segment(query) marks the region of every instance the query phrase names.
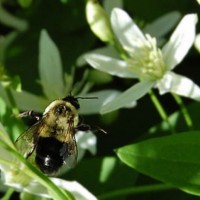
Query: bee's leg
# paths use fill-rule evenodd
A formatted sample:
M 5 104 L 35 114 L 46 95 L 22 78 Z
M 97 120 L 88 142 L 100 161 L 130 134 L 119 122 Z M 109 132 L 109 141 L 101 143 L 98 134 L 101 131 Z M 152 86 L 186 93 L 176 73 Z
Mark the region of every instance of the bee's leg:
M 96 131 L 106 134 L 107 132 L 106 131 L 102 129 L 97 126 L 94 126 L 86 124 L 79 124 L 75 129 L 76 133 L 78 131 L 86 131 L 84 132 L 89 131 L 91 131 L 96 132 Z
M 43 114 L 33 111 L 25 111 L 27 112 L 20 113 L 19 116 L 21 118 L 29 118 L 33 120 L 39 121 L 41 119 L 42 115 Z
M 75 128 L 76 132 L 79 131 L 91 131 L 92 129 L 93 128 L 89 125 L 85 124 L 80 124 Z

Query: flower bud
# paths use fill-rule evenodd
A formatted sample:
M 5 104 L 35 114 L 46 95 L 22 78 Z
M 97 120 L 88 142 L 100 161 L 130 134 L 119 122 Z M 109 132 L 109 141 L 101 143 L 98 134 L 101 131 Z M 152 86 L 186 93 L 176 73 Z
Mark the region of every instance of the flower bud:
M 113 39 L 113 33 L 108 15 L 98 2 L 95 0 L 88 0 L 86 6 L 86 17 L 89 25 L 94 34 L 101 40 L 104 42 L 107 42 L 112 43 Z

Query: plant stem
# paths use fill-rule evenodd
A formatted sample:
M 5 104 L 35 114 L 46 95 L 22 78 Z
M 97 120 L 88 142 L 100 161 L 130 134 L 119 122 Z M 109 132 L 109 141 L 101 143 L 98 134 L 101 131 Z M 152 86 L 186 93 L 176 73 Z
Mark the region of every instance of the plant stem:
M 13 194 L 14 190 L 15 189 L 9 188 L 6 192 L 5 194 L 0 200 L 7 200 L 11 199 L 11 195 Z
M 119 198 L 119 196 L 124 196 L 132 194 L 132 195 L 137 194 L 148 192 L 154 192 L 166 190 L 171 190 L 176 188 L 173 187 L 168 185 L 162 184 L 155 184 L 153 185 L 148 185 L 144 186 L 132 187 L 128 188 L 120 189 L 104 194 L 98 196 L 98 199 L 102 200 L 107 199 L 114 198 L 112 197 L 117 198 L 115 197 Z
M 149 92 L 150 97 L 156 108 L 160 116 L 163 120 L 164 121 L 167 123 L 170 129 L 173 134 L 175 133 L 175 131 L 173 127 L 169 121 L 168 116 L 164 108 L 157 97 L 151 89 Z
M 179 106 L 185 121 L 190 131 L 191 130 L 193 129 L 193 122 L 188 111 L 181 98 L 182 97 L 177 96 L 179 95 L 173 94 L 172 95 L 174 98 L 176 102 Z

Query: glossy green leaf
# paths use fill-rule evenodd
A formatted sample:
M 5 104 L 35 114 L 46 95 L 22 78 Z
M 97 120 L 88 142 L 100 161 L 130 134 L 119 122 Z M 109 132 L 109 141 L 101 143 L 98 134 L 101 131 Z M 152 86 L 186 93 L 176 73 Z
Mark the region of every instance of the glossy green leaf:
M 200 132 L 196 131 L 190 131 L 192 132 L 187 132 L 160 138 L 151 139 L 146 141 L 135 144 L 132 144 L 118 149 L 117 154 L 122 161 L 131 167 L 141 172 L 154 178 L 177 187 L 182 190 L 192 194 L 199 195 L 200 197 L 200 156 L 199 152 L 200 146 Z
M 65 90 L 64 89 L 63 73 L 61 59 L 60 54 L 56 46 L 46 31 L 47 30 L 42 30 L 40 38 L 39 47 L 40 45 L 39 51 L 40 49 L 39 56 L 39 69 L 41 81 L 45 95 L 51 100 L 54 100 L 55 98 L 59 98 L 63 96 Z

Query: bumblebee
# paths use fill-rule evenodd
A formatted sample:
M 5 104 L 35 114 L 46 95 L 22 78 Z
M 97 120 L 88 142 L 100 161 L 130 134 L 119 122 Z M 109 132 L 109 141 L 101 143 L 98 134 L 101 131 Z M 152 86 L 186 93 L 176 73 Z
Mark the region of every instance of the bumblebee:
M 86 131 L 92 128 L 88 125 L 82 124 L 79 123 L 79 119 L 78 110 L 80 107 L 78 99 L 70 95 L 62 99 L 53 101 L 45 110 L 43 114 L 41 115 L 32 111 L 23 113 L 21 117 L 31 116 L 36 122 L 28 129 L 24 133 L 18 137 L 15 144 L 20 153 L 22 153 L 26 159 L 29 159 L 36 163 L 36 164 L 43 173 L 47 175 L 55 175 L 65 162 L 69 167 L 74 167 L 76 163 L 77 159 L 77 146 L 75 138 L 75 134 L 78 130 L 82 130 Z

